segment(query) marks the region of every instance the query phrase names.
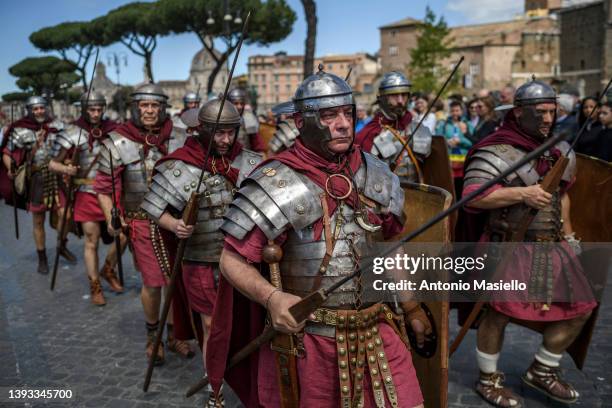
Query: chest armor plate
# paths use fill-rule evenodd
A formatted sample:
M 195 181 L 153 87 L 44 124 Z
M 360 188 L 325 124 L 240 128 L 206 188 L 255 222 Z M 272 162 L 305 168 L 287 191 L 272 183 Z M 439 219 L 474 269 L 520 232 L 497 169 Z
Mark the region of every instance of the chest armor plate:
M 163 155 L 157 148 L 150 148 L 145 158 L 142 144 L 139 149 L 139 153 L 141 160 L 128 164 L 125 168 L 123 175 L 123 204 L 126 211 L 138 211 L 141 203 L 148 190 L 151 180 L 152 174 L 155 164 Z
M 209 177 L 203 182 L 200 190 L 201 196 L 199 202 L 199 208 L 197 221 L 193 234 L 189 239 L 186 244 L 184 259 L 196 262 L 219 262 L 220 255 L 224 244 L 224 236 L 220 229 L 224 216 L 233 200 L 234 187 L 231 182 L 221 175 L 217 174 Z M 188 166 L 193 176 L 188 182 L 188 187 L 192 190 L 197 187 L 198 177 L 200 170 L 192 166 Z
M 322 260 L 326 253 L 325 232 L 321 233 L 321 239 L 314 241 L 312 225 L 298 231 L 292 229 L 288 232 L 288 236 L 283 248 L 283 257 L 280 263 L 283 290 L 301 297 L 305 296 L 318 287 L 314 287 Z M 370 233 L 363 229 L 356 221 L 354 210 L 344 203 L 330 218 L 332 235 L 337 236 L 331 260 L 327 269 L 321 279 L 321 287 L 326 287 L 354 272 L 358 267 L 359 257 L 365 253 L 370 242 L 378 241 L 382 239 L 379 233 Z M 324 307 L 343 309 L 353 309 L 361 303 L 362 290 L 360 283 L 361 278 L 357 278 L 345 284 L 330 296 Z M 355 176 L 356 186 L 363 187 L 365 180 L 363 165 Z M 315 186 L 318 190 L 314 195 L 318 197 L 322 190 Z

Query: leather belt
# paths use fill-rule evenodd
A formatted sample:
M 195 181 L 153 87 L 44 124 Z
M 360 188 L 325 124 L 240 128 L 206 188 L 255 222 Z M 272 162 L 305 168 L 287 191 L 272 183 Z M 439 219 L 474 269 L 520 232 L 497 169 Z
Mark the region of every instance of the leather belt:
M 339 310 L 322 308 L 316 309 L 314 313 L 315 319 L 306 322 L 305 332 L 336 338 L 336 343 L 342 407 L 362 407 L 364 403 L 363 386 L 363 379 L 367 372 L 370 376 L 376 407 L 385 408 L 385 393 L 392 407 L 398 407 L 396 391 L 391 372 L 379 331 L 379 323 L 383 322 L 390 325 L 406 345 L 409 345 L 403 324 L 403 317 L 395 314 L 387 305 L 378 303 L 367 308 L 359 310 Z
M 135 220 L 148 220 L 149 218 L 148 214 L 144 211 L 142 210 L 134 211 L 130 211 L 128 209 L 125 213 L 125 218 Z
M 76 185 L 92 185 L 95 183 L 95 179 L 87 178 L 77 178 L 73 179 L 73 184 Z

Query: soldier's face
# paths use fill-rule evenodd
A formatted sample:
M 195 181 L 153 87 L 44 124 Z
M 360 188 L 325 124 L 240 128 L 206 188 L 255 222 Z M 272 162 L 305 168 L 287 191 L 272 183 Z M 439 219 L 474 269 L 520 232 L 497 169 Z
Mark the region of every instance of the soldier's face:
M 161 104 L 157 101 L 139 101 L 138 106 L 140 114 L 142 124 L 145 126 L 153 126 L 157 124 L 160 114 L 161 108 Z
M 515 114 L 517 117 L 522 128 L 530 135 L 543 138 L 548 136 L 554 123 L 556 110 L 557 108 L 555 103 L 542 103 L 534 105 L 529 105 L 521 108 L 515 109 Z
M 232 103 L 236 108 L 240 114 L 241 115 L 242 115 L 245 107 L 245 105 L 243 101 L 234 101 L 236 102 L 232 102 Z
M 353 133 L 354 128 L 353 117 L 353 107 L 350 105 L 343 106 L 325 109 L 321 110 L 319 113 L 322 125 L 328 127 L 331 135 L 331 141 L 328 142 L 328 150 L 335 154 L 341 154 L 347 152 L 353 141 L 354 134 Z
M 407 93 L 401 93 L 399 94 L 395 94 L 387 95 L 386 97 L 388 102 L 390 106 L 395 107 L 399 107 L 404 108 L 406 107 L 409 100 L 409 94 Z
M 46 118 L 46 113 L 47 111 L 45 106 L 43 105 L 37 105 L 32 107 L 32 113 L 34 117 L 35 120 L 40 123 L 44 122 Z
M 196 101 L 186 102 L 186 107 L 187 109 L 191 109 L 198 108 L 199 106 L 199 102 Z
M 230 128 L 226 129 L 218 129 L 215 134 L 214 137 L 215 148 L 218 153 L 223 156 L 229 153 L 229 151 L 233 144 L 236 136 L 234 128 Z
M 96 124 L 100 123 L 103 113 L 103 107 L 99 106 L 89 106 L 87 109 L 87 114 L 89 118 L 90 123 L 95 125 Z

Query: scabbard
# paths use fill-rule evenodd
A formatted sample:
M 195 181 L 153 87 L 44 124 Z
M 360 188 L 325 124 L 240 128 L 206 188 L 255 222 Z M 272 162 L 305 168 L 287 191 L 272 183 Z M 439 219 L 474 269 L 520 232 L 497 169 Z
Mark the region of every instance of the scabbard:
M 297 371 L 297 361 L 296 363 L 297 350 L 293 336 L 281 333 L 277 333 L 271 343 L 271 348 L 275 353 L 276 358 L 277 378 L 279 385 L 281 408 L 299 408 L 299 391 Z M 269 262 L 270 278 L 272 285 L 276 288 L 282 290 L 281 276 L 280 273 L 279 262 Z M 269 241 L 268 246 L 274 245 L 273 241 Z

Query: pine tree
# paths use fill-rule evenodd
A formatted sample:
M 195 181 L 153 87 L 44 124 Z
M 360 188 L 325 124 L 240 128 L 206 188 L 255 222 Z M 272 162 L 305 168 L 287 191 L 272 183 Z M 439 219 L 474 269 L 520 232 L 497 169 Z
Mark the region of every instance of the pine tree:
M 420 34 L 417 42 L 417 46 L 411 52 L 411 62 L 409 68 L 410 77 L 413 84 L 413 90 L 425 93 L 435 93 L 443 83 L 450 70 L 446 67 L 442 65 L 442 61 L 451 55 L 451 51 L 449 47 L 450 39 L 448 38 L 450 31 L 443 16 L 441 16 L 436 20 L 436 16 L 432 10 L 427 5 L 425 18 L 423 22 L 419 27 Z M 456 76 L 451 83 L 447 91 L 453 88 L 453 84 L 458 84 L 458 77 Z

